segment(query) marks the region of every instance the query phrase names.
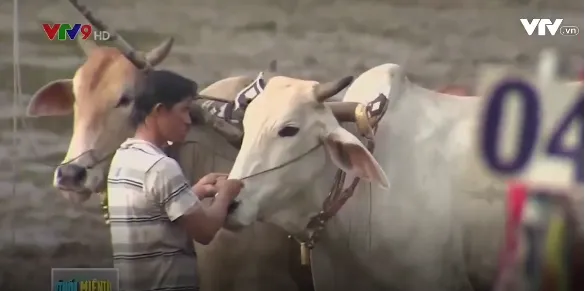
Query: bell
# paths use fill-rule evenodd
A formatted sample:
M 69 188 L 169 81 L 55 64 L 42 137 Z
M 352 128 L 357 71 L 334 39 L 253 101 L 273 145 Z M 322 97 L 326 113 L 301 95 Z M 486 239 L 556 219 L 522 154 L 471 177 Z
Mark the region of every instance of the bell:
M 310 264 L 310 250 L 307 246 L 306 243 L 302 242 L 304 243 L 300 243 L 300 251 L 301 261 L 301 265 L 305 266 L 309 266 Z
M 359 104 L 356 108 L 354 114 L 355 114 L 356 122 L 355 122 L 361 135 L 367 138 L 373 138 L 374 135 L 371 122 L 368 115 L 366 106 L 362 105 L 364 104 Z

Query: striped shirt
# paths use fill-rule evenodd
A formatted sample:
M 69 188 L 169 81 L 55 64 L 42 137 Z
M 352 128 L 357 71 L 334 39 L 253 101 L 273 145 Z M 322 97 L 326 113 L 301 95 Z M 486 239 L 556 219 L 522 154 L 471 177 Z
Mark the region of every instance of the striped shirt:
M 198 282 L 196 256 L 192 240 L 180 226 L 174 222 L 200 201 L 192 191 L 177 162 L 169 157 L 160 149 L 148 142 L 136 139 L 128 139 L 117 151 L 113 159 L 108 176 L 107 192 L 109 205 L 110 227 L 113 251 L 114 267 L 118 268 L 120 276 L 120 290 L 129 291 L 198 290 Z

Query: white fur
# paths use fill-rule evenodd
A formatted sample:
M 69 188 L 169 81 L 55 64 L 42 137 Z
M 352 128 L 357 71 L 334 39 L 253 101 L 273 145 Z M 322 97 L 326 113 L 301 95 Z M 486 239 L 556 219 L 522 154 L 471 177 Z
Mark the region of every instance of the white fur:
M 356 290 L 366 288 L 370 290 L 473 290 L 467 275 L 475 276 L 484 287 L 494 279 L 497 256 L 503 233 L 503 181 L 491 178 L 477 166 L 477 160 L 471 148 L 471 138 L 475 129 L 474 117 L 478 112 L 478 97 L 461 97 L 437 93 L 411 84 L 400 67 L 393 64 L 384 64 L 366 72 L 356 79 L 346 93 L 344 100 L 366 103 L 385 90 L 390 90 L 389 108 L 378 129 L 374 156 L 388 177 L 392 187 L 386 191 L 363 182 L 345 208 L 328 224 L 327 232 L 315 251 L 313 269 L 318 290 Z M 246 114 L 244 144 L 230 174 L 230 178 L 239 178 L 276 165 L 301 153 L 314 144 L 320 125 L 333 129 L 331 112 L 326 112 L 315 117 L 312 108 L 298 104 L 307 99 L 307 91 L 303 89 L 294 90 L 289 87 L 272 88 L 268 84 L 265 92 L 252 102 Z M 248 225 L 255 219 L 271 222 L 293 233 L 301 230 L 310 215 L 320 210 L 322 202 L 330 186 L 334 170 L 325 160 L 325 151 L 318 151 L 293 166 L 248 180 L 242 194 L 242 205 L 230 219 L 240 224 Z M 293 120 L 305 110 L 302 120 L 311 126 L 305 129 L 301 123 L 301 132 L 292 146 L 274 135 L 277 127 L 287 120 Z M 284 98 L 278 104 L 266 100 L 296 93 L 296 98 Z

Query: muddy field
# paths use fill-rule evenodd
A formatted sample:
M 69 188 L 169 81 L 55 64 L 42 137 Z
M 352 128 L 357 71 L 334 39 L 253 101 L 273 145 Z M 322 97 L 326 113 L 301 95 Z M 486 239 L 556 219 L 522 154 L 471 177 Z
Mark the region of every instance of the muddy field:
M 107 0 L 92 4 L 93 10 L 140 48 L 148 48 L 170 34 L 176 38 L 175 47 L 163 66 L 187 75 L 206 84 L 223 77 L 266 70 L 271 60 L 277 60 L 279 72 L 286 75 L 323 80 L 347 74 L 358 74 L 371 67 L 388 62 L 397 63 L 406 67 L 414 81 L 433 89 L 449 84 L 472 86 L 477 66 L 483 63 L 513 64 L 523 66 L 531 65 L 540 49 L 551 46 L 560 50 L 566 63 L 563 73 L 576 76 L 583 59 L 583 36 L 527 36 L 520 22 L 520 18 L 564 18 L 563 25 L 577 25 L 583 30 L 583 2 L 576 0 L 500 0 L 496 1 L 462 0 L 395 0 L 391 1 L 309 0 L 212 0 L 122 1 Z M 20 53 L 23 94 L 13 107 L 12 28 L 12 4 L 7 1 L 0 2 L 0 47 L 4 53 L 0 55 L 0 183 L 0 253 L 0 290 L 5 291 L 30 289 L 47 290 L 51 267 L 107 266 L 111 264 L 108 234 L 95 199 L 81 208 L 71 206 L 61 199 L 50 186 L 53 167 L 60 161 L 69 142 L 71 118 L 23 119 L 23 113 L 31 94 L 45 83 L 58 78 L 70 77 L 83 58 L 73 41 L 48 41 L 40 24 L 49 22 L 64 23 L 82 22 L 80 16 L 64 1 L 40 1 L 24 0 L 20 2 Z M 13 117 L 18 118 L 18 131 L 13 135 Z

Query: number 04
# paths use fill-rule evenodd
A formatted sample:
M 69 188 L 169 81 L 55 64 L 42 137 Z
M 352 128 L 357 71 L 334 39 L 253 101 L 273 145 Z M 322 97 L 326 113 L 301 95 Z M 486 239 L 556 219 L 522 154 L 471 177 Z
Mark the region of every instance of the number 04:
M 486 163 L 493 169 L 503 174 L 513 174 L 523 169 L 531 159 L 537 143 L 540 124 L 541 109 L 538 94 L 531 85 L 521 80 L 510 80 L 502 82 L 494 91 L 491 98 L 487 105 L 484 122 L 484 129 L 481 134 L 480 144 L 482 148 L 481 152 Z M 549 140 L 546 144 L 546 151 L 547 155 L 569 159 L 573 162 L 574 170 L 574 181 L 583 184 L 583 152 L 584 148 L 583 133 L 583 90 L 578 99 L 555 127 Z M 517 98 L 521 105 L 519 115 L 523 116 L 520 122 L 520 129 L 514 157 L 505 160 L 500 154 L 500 135 L 503 107 L 508 98 Z M 579 128 L 579 136 L 577 142 L 574 146 L 568 146 L 564 141 L 566 136 L 570 131 L 571 125 L 576 123 Z

